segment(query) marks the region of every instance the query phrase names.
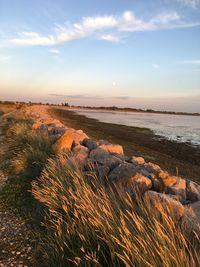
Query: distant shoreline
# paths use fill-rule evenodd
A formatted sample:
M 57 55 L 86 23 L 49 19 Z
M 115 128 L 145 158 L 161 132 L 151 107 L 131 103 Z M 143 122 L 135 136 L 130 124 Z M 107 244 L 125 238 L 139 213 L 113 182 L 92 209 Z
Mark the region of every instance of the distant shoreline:
M 81 106 L 63 106 L 69 109 L 87 109 L 91 110 L 106 111 L 111 111 L 128 112 L 142 113 L 159 114 L 174 115 L 178 115 L 195 116 L 200 116 L 200 113 L 181 112 L 167 111 L 160 111 L 149 109 L 145 110 L 141 109 L 127 108 L 109 107 L 99 107 Z

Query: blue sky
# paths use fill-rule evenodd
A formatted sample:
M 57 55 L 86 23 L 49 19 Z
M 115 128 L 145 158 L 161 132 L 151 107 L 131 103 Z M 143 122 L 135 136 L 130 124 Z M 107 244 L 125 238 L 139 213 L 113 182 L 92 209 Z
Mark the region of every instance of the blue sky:
M 23 0 L 0 0 L 0 99 L 27 100 L 57 102 L 67 101 L 71 104 L 96 105 L 112 105 L 172 110 L 200 111 L 200 0 L 92 0 L 76 0 L 72 1 L 64 0 L 35 0 L 31 1 Z

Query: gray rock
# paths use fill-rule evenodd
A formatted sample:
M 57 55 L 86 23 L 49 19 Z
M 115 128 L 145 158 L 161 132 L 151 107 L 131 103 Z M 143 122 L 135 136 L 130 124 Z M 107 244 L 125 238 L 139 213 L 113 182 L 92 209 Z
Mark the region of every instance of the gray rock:
M 64 127 L 60 127 L 54 126 L 56 127 L 49 126 L 48 129 L 49 132 L 54 135 L 60 135 L 60 136 L 64 134 L 66 130 L 66 128 Z
M 152 173 L 158 172 L 162 170 L 161 169 L 160 166 L 150 162 L 146 163 L 144 165 L 147 170 L 148 171 Z
M 115 168 L 111 171 L 108 177 L 109 181 L 114 181 L 120 179 L 129 178 L 135 175 L 140 169 L 141 168 L 137 167 L 133 164 L 123 162 L 123 163 L 120 164 Z
M 99 140 L 99 145 L 107 144 L 111 144 L 107 141 L 105 140 Z
M 115 168 L 115 167 L 121 163 L 121 160 L 113 155 L 112 155 L 98 147 L 90 152 L 89 157 L 93 162 L 97 162 L 99 164 L 108 166 L 111 169 Z
M 82 145 L 86 146 L 90 151 L 97 148 L 98 144 L 97 142 L 91 139 L 87 138 L 86 138 L 82 141 Z
M 186 196 L 187 200 L 189 200 L 193 202 L 198 201 L 200 200 L 200 185 L 192 181 L 186 181 Z
M 75 146 L 72 150 L 72 154 L 70 158 L 73 161 L 80 167 L 83 168 L 86 163 L 88 156 L 89 152 L 88 148 L 81 145 L 79 145 Z

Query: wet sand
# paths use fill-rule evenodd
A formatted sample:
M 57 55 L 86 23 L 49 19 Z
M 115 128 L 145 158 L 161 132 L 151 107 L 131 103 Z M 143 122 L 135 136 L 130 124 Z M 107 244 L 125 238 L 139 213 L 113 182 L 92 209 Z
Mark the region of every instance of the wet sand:
M 97 140 L 102 139 L 115 143 L 121 144 L 124 148 L 126 154 L 144 157 L 147 162 L 150 161 L 157 164 L 174 175 L 179 175 L 185 178 L 188 178 L 200 182 L 200 147 L 194 147 L 187 143 L 180 143 L 162 138 L 159 136 L 154 134 L 150 129 L 121 125 L 99 122 L 98 120 L 85 117 L 84 115 L 80 115 L 70 110 L 58 108 L 50 108 L 49 112 L 51 116 L 58 119 L 67 126 L 77 129 L 81 129 L 87 133 L 92 138 Z

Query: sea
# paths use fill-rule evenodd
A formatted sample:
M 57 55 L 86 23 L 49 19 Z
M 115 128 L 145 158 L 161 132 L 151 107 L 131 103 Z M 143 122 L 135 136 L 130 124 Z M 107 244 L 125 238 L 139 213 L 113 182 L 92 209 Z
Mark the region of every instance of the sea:
M 189 142 L 192 146 L 196 146 L 200 148 L 200 116 L 180 115 L 162 114 L 135 112 L 111 111 L 105 111 L 86 109 L 79 109 L 74 111 L 89 118 L 94 118 L 101 122 L 112 123 L 116 124 L 136 127 L 147 128 L 151 129 L 159 138 L 163 138 L 162 137 L 179 142 Z

